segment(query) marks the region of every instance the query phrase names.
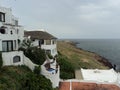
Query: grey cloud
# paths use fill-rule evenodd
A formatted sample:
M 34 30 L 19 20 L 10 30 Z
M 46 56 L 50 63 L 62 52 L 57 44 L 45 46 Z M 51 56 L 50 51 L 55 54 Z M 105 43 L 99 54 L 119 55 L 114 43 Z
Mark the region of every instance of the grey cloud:
M 18 17 L 20 17 L 20 20 L 21 24 L 25 26 L 25 29 L 38 29 L 42 28 L 47 29 L 47 31 L 53 34 L 59 38 L 117 38 L 119 37 L 120 39 L 120 24 L 119 26 L 120 20 L 120 0 L 58 0 L 15 0 L 17 1 L 12 0 L 8 2 L 4 0 L 2 0 L 3 4 L 6 6 L 12 7 L 14 14 Z

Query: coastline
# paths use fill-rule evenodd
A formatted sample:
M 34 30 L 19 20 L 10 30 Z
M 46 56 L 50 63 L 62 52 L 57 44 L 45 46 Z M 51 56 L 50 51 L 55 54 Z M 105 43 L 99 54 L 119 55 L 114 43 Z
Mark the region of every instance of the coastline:
M 75 45 L 77 44 L 73 42 L 68 40 L 61 40 L 59 41 L 58 42 L 58 51 L 62 52 L 61 53 L 69 58 L 69 61 L 73 63 L 74 66 L 75 64 L 75 67 L 80 68 L 80 67 L 82 68 L 97 69 L 109 69 L 114 67 L 112 65 L 109 61 L 109 60 L 104 57 L 103 57 L 98 54 L 94 52 L 88 51 L 81 48 L 79 48 Z
M 94 56 L 96 59 L 97 60 L 101 63 L 104 64 L 104 65 L 110 67 L 108 68 L 113 68 L 112 62 L 111 64 L 109 61 L 109 60 L 102 56 L 94 52 L 93 52 L 86 50 L 83 49 L 76 46 L 77 44 L 77 43 L 70 41 L 70 44 L 77 48 L 78 49 L 88 52 L 95 54 L 95 56 Z

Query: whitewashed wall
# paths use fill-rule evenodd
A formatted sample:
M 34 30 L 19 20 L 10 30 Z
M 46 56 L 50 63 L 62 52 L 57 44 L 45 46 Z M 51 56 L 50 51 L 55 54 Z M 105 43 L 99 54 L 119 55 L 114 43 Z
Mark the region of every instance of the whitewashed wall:
M 3 62 L 3 66 L 10 65 L 23 65 L 23 52 L 21 51 L 14 51 L 12 52 L 3 52 L 2 54 Z M 13 62 L 13 57 L 15 57 L 16 56 L 20 56 L 21 60 L 20 62 L 14 63 Z
M 54 57 L 56 54 L 57 56 L 57 44 L 52 44 L 52 40 L 51 39 L 51 44 L 50 45 L 46 45 L 46 40 L 44 40 L 44 44 L 41 45 L 41 48 L 46 50 L 50 50 L 51 51 L 51 55 Z M 36 39 L 36 40 L 32 42 L 32 45 L 35 46 L 39 46 L 39 40 Z
M 118 78 L 117 82 L 120 88 L 120 71 L 118 74 Z
M 16 49 L 13 50 L 18 50 L 18 46 L 19 48 L 18 43 L 18 39 L 22 41 L 23 41 L 24 37 L 24 30 L 22 26 L 13 26 L 15 25 L 15 21 L 16 19 L 18 22 L 18 18 L 16 18 L 16 17 L 12 15 L 12 10 L 10 8 L 0 7 L 0 12 L 6 13 L 5 14 L 5 22 L 0 22 L 0 27 L 3 26 L 7 27 L 5 29 L 5 34 L 1 34 L 0 32 L 0 51 L 2 51 L 2 41 L 5 41 L 8 40 L 6 41 L 11 40 L 13 41 L 16 40 Z M 12 35 L 11 33 L 12 30 Z M 14 46 L 13 48 L 15 48 Z
M 12 15 L 12 11 L 11 8 L 0 7 L 0 12 L 1 12 L 5 13 L 5 23 L 9 23 L 10 25 L 10 23 L 14 24 L 13 20 L 17 20 L 19 18 L 16 18 L 16 17 Z
M 51 50 L 51 55 L 53 56 L 57 55 L 57 48 L 56 44 L 51 44 L 53 45 L 41 45 L 41 48 L 47 50 Z M 53 51 L 54 49 L 54 53 Z
M 21 26 L 16 28 L 19 30 L 18 33 L 18 37 L 22 42 L 24 38 L 24 28 Z
M 7 23 L 11 23 L 11 19 L 12 15 L 11 10 L 10 8 L 0 7 L 0 12 L 2 12 L 7 13 L 4 15 L 6 15 L 5 19 Z
M 51 83 L 52 81 L 52 86 L 55 88 L 59 86 L 60 78 L 59 79 L 60 75 L 59 77 L 60 73 L 60 69 L 59 68 L 61 67 L 58 67 L 58 72 L 53 74 L 53 73 L 46 70 L 44 66 L 45 65 L 41 65 L 41 74 L 45 76 L 46 78 L 50 79 Z
M 36 40 L 32 42 L 32 45 L 35 46 L 39 46 L 39 40 L 36 39 Z

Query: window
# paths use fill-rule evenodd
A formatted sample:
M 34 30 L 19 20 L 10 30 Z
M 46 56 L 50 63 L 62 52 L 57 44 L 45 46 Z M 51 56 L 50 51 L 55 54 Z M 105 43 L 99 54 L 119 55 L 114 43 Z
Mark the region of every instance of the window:
M 46 45 L 51 45 L 51 40 L 46 40 Z
M 0 20 L 1 22 L 5 22 L 5 13 L 0 12 Z
M 8 51 L 6 52 L 13 51 L 13 41 L 2 41 L 2 51 Z
M 51 54 L 51 50 L 46 50 L 47 55 L 48 54 Z
M 16 40 L 14 40 L 14 50 L 16 50 Z
M 5 34 L 5 29 L 1 28 L 0 27 L 0 32 L 1 34 Z
M 11 35 L 13 34 L 12 30 L 10 31 Z
M 52 44 L 56 44 L 56 40 L 52 40 Z
M 53 49 L 52 52 L 53 53 L 56 51 Z
M 43 43 L 44 45 L 44 40 L 43 39 L 40 40 L 42 45 Z
M 40 40 L 39 41 L 39 46 L 41 46 L 41 44 L 44 44 L 44 40 L 42 39 Z
M 21 61 L 20 58 L 20 56 L 16 56 L 14 57 L 13 58 L 13 63 L 16 63 Z
M 2 42 L 2 51 L 7 51 L 7 42 Z
M 13 43 L 12 41 L 9 41 L 7 42 L 8 46 L 8 51 L 13 51 L 13 45 L 12 47 Z
M 18 20 L 15 20 L 15 26 L 18 26 Z
M 19 29 L 17 29 L 16 32 L 16 34 L 19 34 Z

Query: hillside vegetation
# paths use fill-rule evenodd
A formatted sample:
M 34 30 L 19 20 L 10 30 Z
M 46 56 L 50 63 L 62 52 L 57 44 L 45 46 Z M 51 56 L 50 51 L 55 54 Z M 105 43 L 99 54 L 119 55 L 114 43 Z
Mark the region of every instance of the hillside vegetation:
M 0 90 L 54 90 L 52 89 L 52 85 L 50 81 L 51 80 L 46 79 L 44 76 L 40 75 L 38 75 L 32 72 L 28 67 L 24 66 L 4 66 L 6 67 L 2 67 L 0 71 Z
M 72 63 L 73 67 L 76 69 L 84 68 L 95 69 L 108 69 L 109 67 L 104 65 L 104 64 L 98 61 L 99 58 L 95 58 L 100 56 L 96 55 L 98 54 L 93 53 L 83 50 L 77 48 L 72 44 L 74 43 L 63 41 L 58 41 L 58 50 L 60 53 L 61 54 L 69 59 L 65 59 L 69 62 Z
M 60 55 L 60 51 L 57 58 L 57 61 L 60 66 L 60 78 L 63 79 L 70 79 L 74 78 L 75 75 L 74 74 L 75 69 L 71 62 L 69 62 L 69 59 L 65 56 L 61 54 Z

